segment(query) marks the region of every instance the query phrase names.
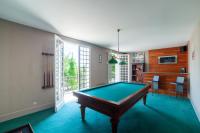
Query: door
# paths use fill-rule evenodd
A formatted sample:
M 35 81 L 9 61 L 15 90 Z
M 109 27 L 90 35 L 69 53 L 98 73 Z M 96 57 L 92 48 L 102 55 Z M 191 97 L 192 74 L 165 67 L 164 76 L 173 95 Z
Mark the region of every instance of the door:
M 56 35 L 55 36 L 55 112 L 56 112 L 63 107 L 64 103 L 64 42 L 61 38 Z
M 128 63 L 124 65 L 119 65 L 120 75 L 119 73 L 120 77 L 120 81 L 124 82 L 128 82 L 129 80 L 129 55 L 127 54 L 120 54 L 119 56 L 120 60 L 122 60 Z
M 109 64 L 108 62 L 108 83 L 112 83 L 116 82 L 116 68 L 117 64 Z M 113 57 L 111 56 L 115 56 L 117 55 L 111 52 L 113 51 L 109 52 L 108 53 L 108 58 L 107 56 L 108 60 L 107 62 Z
M 90 48 L 88 47 L 83 46 L 79 46 L 79 89 L 88 88 L 90 87 Z
M 116 64 L 109 64 L 108 62 L 108 83 L 112 83 L 115 82 L 114 79 L 112 75 L 112 67 Z M 107 63 L 112 57 L 112 52 L 108 52 L 108 54 L 107 52 L 108 56 L 107 59 L 108 57 Z

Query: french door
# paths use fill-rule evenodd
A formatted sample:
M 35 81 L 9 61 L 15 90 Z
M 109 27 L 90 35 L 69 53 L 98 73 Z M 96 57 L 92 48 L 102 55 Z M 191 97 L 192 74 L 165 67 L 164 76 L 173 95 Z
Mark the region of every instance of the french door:
M 79 89 L 89 88 L 90 86 L 90 48 L 88 47 L 83 46 L 79 46 Z
M 120 54 L 119 56 L 120 60 L 122 60 L 126 62 L 127 62 L 127 64 L 121 65 L 119 65 L 119 66 L 120 74 L 119 72 L 120 77 L 120 81 L 124 82 L 128 82 L 129 80 L 129 55 L 127 54 Z
M 110 60 L 112 56 L 118 56 L 120 60 L 117 61 L 119 61 L 123 60 L 124 61 L 128 63 L 123 65 L 115 64 L 108 64 L 108 81 L 109 83 L 118 82 L 128 82 L 129 80 L 129 55 L 127 54 L 120 54 L 118 55 L 110 52 L 109 54 L 108 52 L 108 60 Z
M 108 83 L 112 83 L 116 82 L 117 79 L 116 74 L 117 65 L 115 64 L 109 64 L 108 62 Z M 108 61 L 111 59 L 114 54 L 115 53 L 109 52 L 108 53 Z
M 120 80 L 120 75 L 119 70 L 120 72 L 119 68 L 119 64 L 110 64 L 108 63 L 108 83 L 110 83 L 119 82 Z M 117 54 L 112 52 L 108 52 L 108 61 L 113 57 L 111 56 L 113 56 L 117 57 L 118 55 Z
M 56 35 L 55 36 L 55 112 L 56 112 L 63 107 L 64 103 L 64 42 L 61 38 Z

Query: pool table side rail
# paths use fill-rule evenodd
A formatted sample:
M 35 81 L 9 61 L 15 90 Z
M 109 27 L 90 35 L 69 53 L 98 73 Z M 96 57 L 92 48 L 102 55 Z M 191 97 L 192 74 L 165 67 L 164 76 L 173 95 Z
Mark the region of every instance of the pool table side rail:
M 86 94 L 81 92 L 73 92 L 74 95 L 78 97 L 78 103 L 82 105 L 81 106 L 89 107 L 90 108 L 100 112 L 107 115 L 112 117 L 112 113 L 113 114 L 116 109 L 117 111 L 119 107 L 117 103 L 115 102 L 102 99 L 92 96 Z
M 97 97 L 86 94 L 80 91 L 81 92 L 73 92 L 73 93 L 77 98 L 78 96 L 78 103 L 82 105 L 83 106 L 88 107 L 95 110 L 105 114 L 111 117 L 113 117 L 117 115 L 120 116 L 130 108 L 138 101 L 147 94 L 150 87 L 150 86 L 148 83 L 144 88 L 131 95 L 126 98 L 121 100 L 122 101 L 116 102 L 108 100 L 100 99 L 102 98 L 97 98 Z
M 100 85 L 95 87 L 83 89 L 82 89 L 78 92 L 83 92 L 93 90 L 98 88 L 105 87 L 117 84 L 121 83 L 130 84 L 143 85 L 147 85 L 143 83 L 133 82 L 114 82 L 116 83 L 111 83 L 103 85 Z
M 138 95 L 141 93 L 145 92 L 149 93 L 148 92 L 151 87 L 150 83 L 149 85 L 148 83 L 147 85 L 145 85 L 143 89 L 140 90 L 135 93 L 134 93 L 123 99 L 116 103 L 119 105 L 125 104 L 128 100 L 132 98 L 137 96 L 142 97 Z
M 151 86 L 148 84 L 144 87 L 144 88 L 131 95 L 126 98 L 121 100 L 121 101 L 118 102 L 119 108 L 120 111 L 118 112 L 120 116 L 130 108 L 141 99 L 147 95 Z

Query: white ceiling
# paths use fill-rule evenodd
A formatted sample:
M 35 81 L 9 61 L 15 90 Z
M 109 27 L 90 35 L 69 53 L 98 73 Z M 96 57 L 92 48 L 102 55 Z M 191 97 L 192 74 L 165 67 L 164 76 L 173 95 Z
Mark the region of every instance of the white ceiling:
M 157 48 L 168 47 L 180 45 L 179 43 L 188 41 L 192 32 L 200 17 L 200 0 L 0 0 L 0 18 L 12 21 L 33 27 L 60 34 L 77 39 L 89 42 L 105 47 L 113 49 L 117 49 L 117 28 L 121 28 L 120 37 L 120 50 L 125 52 L 147 50 Z

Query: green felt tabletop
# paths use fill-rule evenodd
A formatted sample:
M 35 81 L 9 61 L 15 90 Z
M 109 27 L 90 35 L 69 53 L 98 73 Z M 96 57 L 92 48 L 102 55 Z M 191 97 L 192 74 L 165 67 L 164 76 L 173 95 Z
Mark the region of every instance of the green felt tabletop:
M 107 85 L 94 88 L 80 91 L 82 92 L 92 96 L 106 100 L 117 102 L 118 102 L 132 94 L 135 93 L 140 90 L 144 88 L 145 86 L 145 84 L 125 83 L 127 82 L 118 82 L 120 83 L 116 83 Z

